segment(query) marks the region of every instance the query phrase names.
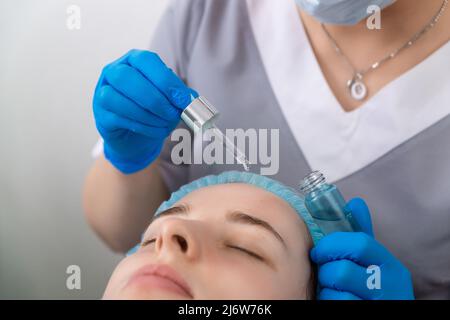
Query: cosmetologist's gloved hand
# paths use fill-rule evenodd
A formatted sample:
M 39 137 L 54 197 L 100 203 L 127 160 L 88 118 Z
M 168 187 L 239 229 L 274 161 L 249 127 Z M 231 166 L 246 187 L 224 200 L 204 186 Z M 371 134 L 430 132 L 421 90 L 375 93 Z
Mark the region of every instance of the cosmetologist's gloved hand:
M 328 235 L 322 239 L 318 243 L 310 252 L 311 259 L 318 264 L 318 278 L 320 289 L 317 298 L 323 300 L 386 300 L 390 299 L 401 300 L 414 299 L 412 282 L 410 273 L 405 266 L 382 245 L 374 239 L 369 209 L 362 199 L 357 198 L 350 201 L 347 206 L 361 226 L 364 232 L 336 232 Z
M 181 113 L 191 103 L 191 97 L 197 98 L 198 94 L 193 90 L 187 87 L 183 82 L 172 70 L 167 67 L 157 54 L 148 51 L 132 50 L 122 57 L 106 66 L 102 71 L 94 93 L 93 102 L 94 115 L 97 128 L 104 141 L 104 155 L 117 169 L 126 174 L 130 174 L 145 168 L 157 158 L 162 148 L 164 140 L 173 130 L 179 122 Z

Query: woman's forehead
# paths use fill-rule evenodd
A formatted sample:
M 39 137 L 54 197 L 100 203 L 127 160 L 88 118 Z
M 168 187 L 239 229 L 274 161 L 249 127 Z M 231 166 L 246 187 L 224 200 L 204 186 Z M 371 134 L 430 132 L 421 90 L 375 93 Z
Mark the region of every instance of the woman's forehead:
M 198 209 L 205 207 L 214 206 L 226 209 L 230 209 L 234 206 L 242 206 L 248 208 L 259 208 L 278 208 L 287 211 L 292 210 L 295 214 L 295 210 L 289 206 L 289 204 L 282 199 L 275 195 L 258 187 L 249 184 L 241 183 L 226 183 L 228 184 L 213 185 L 196 190 L 190 193 L 178 201 L 177 204 L 182 203 L 190 204 Z M 235 209 L 244 209 L 242 208 L 232 208 Z
M 200 217 L 211 218 L 211 212 L 214 212 L 216 218 L 221 219 L 230 211 L 237 210 L 264 220 L 286 232 L 290 229 L 294 228 L 298 233 L 298 225 L 304 225 L 301 219 L 293 208 L 285 201 L 272 193 L 252 185 L 243 183 L 227 183 L 205 187 L 194 191 L 185 196 L 173 205 L 185 204 L 190 207 L 193 215 Z

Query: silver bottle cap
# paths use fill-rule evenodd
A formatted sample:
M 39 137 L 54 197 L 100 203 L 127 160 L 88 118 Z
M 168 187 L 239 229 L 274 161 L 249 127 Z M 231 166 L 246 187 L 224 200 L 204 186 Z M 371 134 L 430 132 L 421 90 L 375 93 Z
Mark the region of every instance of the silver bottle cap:
M 208 102 L 206 98 L 200 96 L 192 101 L 185 109 L 182 113 L 181 116 L 182 119 L 191 130 L 196 133 L 201 129 L 206 130 L 213 126 L 215 118 L 217 118 L 219 114 L 218 110 L 214 108 L 212 104 Z

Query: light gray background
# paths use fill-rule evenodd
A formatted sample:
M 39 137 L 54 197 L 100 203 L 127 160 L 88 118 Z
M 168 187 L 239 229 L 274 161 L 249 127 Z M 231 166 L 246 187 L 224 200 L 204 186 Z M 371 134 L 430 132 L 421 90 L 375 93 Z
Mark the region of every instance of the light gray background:
M 1 0 L 0 5 L 0 298 L 45 299 L 54 298 L 69 299 L 100 298 L 110 274 L 121 256 L 113 254 L 91 231 L 84 218 L 81 205 L 82 182 L 92 161 L 90 152 L 97 139 L 91 108 L 92 93 L 102 67 L 132 48 L 148 48 L 154 28 L 169 0 Z M 73 264 L 81 267 L 81 290 L 67 290 L 66 285 L 66 267 Z M 71 31 L 66 27 L 67 7 L 73 3 L 81 8 L 81 29 Z

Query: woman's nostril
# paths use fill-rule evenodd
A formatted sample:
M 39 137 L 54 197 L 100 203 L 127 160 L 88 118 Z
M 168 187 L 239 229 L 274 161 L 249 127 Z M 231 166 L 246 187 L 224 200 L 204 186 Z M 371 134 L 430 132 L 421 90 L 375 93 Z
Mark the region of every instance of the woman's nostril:
M 188 248 L 188 244 L 185 238 L 179 235 L 174 235 L 174 240 L 177 241 L 178 245 L 179 245 L 182 252 L 186 252 Z

